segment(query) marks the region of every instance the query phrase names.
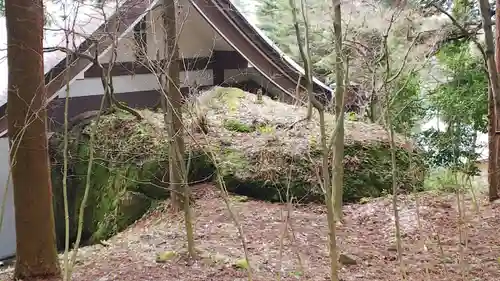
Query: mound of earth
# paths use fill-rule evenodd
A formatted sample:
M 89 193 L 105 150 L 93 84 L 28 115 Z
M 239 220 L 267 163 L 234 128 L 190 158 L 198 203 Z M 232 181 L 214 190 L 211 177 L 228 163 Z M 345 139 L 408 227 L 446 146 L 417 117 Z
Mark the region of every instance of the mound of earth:
M 320 129 L 317 115 L 309 122 L 298 122 L 306 116 L 306 108 L 280 103 L 265 96 L 261 102 L 254 95 L 235 88 L 216 87 L 185 103 L 183 116 L 188 129 L 185 137 L 186 153 L 190 183 L 200 182 L 211 178 L 216 171 L 224 178 L 227 189 L 231 192 L 269 201 L 285 201 L 287 194 L 302 202 L 322 202 L 323 196 L 319 186 L 321 160 Z M 86 211 L 84 233 L 92 242 L 104 239 L 119 231 L 137 219 L 157 201 L 167 198 L 168 166 L 168 138 L 165 131 L 163 113 L 144 110 L 140 112 L 144 118 L 139 121 L 133 116 L 122 112 L 102 116 L 95 128 L 95 120 L 72 127 L 70 144 L 70 214 L 73 234 L 76 230 L 76 216 L 86 185 L 90 187 L 88 207 Z M 391 160 L 387 132 L 378 125 L 352 121 L 345 121 L 344 201 L 351 202 L 367 197 L 376 197 L 392 192 Z M 397 149 L 398 185 L 402 190 L 413 190 L 422 188 L 423 165 L 419 154 L 413 152 L 401 136 L 396 136 Z M 56 223 L 59 229 L 64 229 L 62 215 L 61 155 L 56 155 L 54 172 L 56 201 Z M 94 159 L 88 183 L 86 178 L 90 153 L 89 137 L 94 127 L 97 131 L 92 150 Z M 327 125 L 326 132 L 331 135 L 335 121 L 332 115 L 326 114 Z M 62 142 L 60 136 L 53 146 L 61 148 Z

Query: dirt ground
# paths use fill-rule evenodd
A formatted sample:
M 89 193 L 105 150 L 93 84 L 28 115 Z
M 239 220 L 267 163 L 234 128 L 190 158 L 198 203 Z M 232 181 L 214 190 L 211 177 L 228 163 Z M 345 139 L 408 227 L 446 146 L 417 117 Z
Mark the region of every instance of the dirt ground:
M 238 231 L 231 219 L 226 207 L 211 185 L 201 185 L 196 188 L 197 199 L 195 208 L 196 224 L 196 246 L 202 258 L 192 262 L 182 257 L 185 246 L 184 223 L 181 215 L 174 215 L 159 208 L 104 244 L 81 248 L 73 280 L 82 281 L 130 281 L 135 280 L 224 281 L 247 280 L 247 271 L 234 265 L 244 256 Z M 472 200 L 466 199 L 464 206 L 466 213 L 465 231 L 466 243 L 460 244 L 456 198 L 454 195 L 439 196 L 422 193 L 419 197 L 418 220 L 415 198 L 401 197 L 400 218 L 403 236 L 404 261 L 409 280 L 449 280 L 486 281 L 500 280 L 500 204 L 479 202 L 479 211 L 474 210 Z M 284 204 L 273 204 L 233 197 L 231 201 L 233 209 L 242 225 L 250 256 L 250 264 L 254 281 L 263 281 L 280 280 L 329 280 L 329 266 L 325 207 L 316 205 L 293 206 L 289 219 L 293 232 L 288 228 L 288 235 L 284 235 L 285 218 L 291 206 Z M 390 198 L 381 198 L 365 204 L 344 206 L 345 222 L 337 230 L 340 252 L 356 260 L 356 264 L 341 266 L 340 276 L 344 281 L 365 280 L 384 281 L 401 280 L 394 242 L 394 223 Z M 181 252 L 165 263 L 156 263 L 156 255 L 166 251 Z M 6 268 L 0 280 L 7 280 L 12 272 L 12 268 Z

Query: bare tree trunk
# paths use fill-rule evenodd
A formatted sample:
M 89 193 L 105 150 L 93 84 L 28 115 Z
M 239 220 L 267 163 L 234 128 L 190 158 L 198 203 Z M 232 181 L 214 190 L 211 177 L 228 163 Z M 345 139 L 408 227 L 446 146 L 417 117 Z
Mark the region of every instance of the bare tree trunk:
M 15 278 L 20 279 L 30 279 L 38 277 L 55 278 L 60 277 L 60 270 L 56 247 L 49 161 L 45 101 L 46 96 L 45 92 L 43 60 L 43 33 L 44 13 L 42 0 L 5 0 L 8 46 L 8 67 L 9 71 L 8 86 L 8 103 L 7 107 L 9 138 L 11 148 L 12 176 L 14 188 L 15 217 L 17 238 Z
M 176 15 L 176 0 L 164 0 L 164 22 L 167 45 L 167 51 L 165 55 L 168 62 L 167 88 L 168 94 L 168 98 L 163 99 L 166 104 L 166 113 L 170 122 L 167 126 L 171 142 L 169 148 L 169 174 L 172 206 L 174 210 L 179 210 L 183 207 L 185 219 L 188 253 L 191 257 L 195 257 L 196 253 L 194 243 L 194 232 L 192 224 L 192 217 L 190 205 L 190 190 L 187 184 L 188 178 L 188 170 L 185 165 L 184 157 L 185 153 L 184 134 L 184 129 L 182 115 L 182 95 L 180 91 L 179 62 L 179 58 L 177 40 Z
M 498 167 L 497 162 L 499 155 L 498 151 L 500 139 L 499 128 L 499 119 L 498 112 L 500 109 L 500 91 L 498 82 L 497 67 L 495 60 L 494 51 L 495 51 L 490 12 L 490 3 L 486 0 L 479 0 L 480 8 L 483 19 L 483 28 L 485 36 L 486 56 L 489 78 L 490 107 L 489 118 L 490 122 L 489 135 L 489 174 L 488 178 L 489 184 L 489 200 L 493 201 L 499 198 L 498 191 L 499 189 L 498 184 L 500 183 L 499 178 L 500 175 L 497 171 Z
M 178 48 L 176 42 L 176 12 L 174 0 L 164 0 L 164 23 L 166 36 L 167 46 L 166 58 L 168 67 L 167 72 L 166 87 L 168 98 L 165 100 L 166 104 L 166 113 L 170 120 L 168 125 L 169 135 L 172 139 L 169 152 L 170 157 L 169 166 L 169 173 L 171 193 L 171 199 L 173 208 L 179 210 L 182 206 L 182 198 L 183 190 L 181 165 L 184 165 L 183 157 L 184 153 L 184 145 L 181 110 L 182 98 L 179 87 L 180 81 L 179 75 L 178 52 Z
M 325 118 L 325 108 L 315 97 L 313 91 L 312 70 L 310 49 L 308 37 L 309 35 L 309 24 L 307 16 L 306 5 L 305 0 L 301 0 L 301 10 L 305 28 L 305 37 L 302 43 L 302 38 L 297 17 L 298 12 L 295 4 L 295 0 L 288 0 L 292 10 L 293 22 L 300 54 L 304 64 L 309 102 L 308 112 L 306 119 L 312 118 L 312 106 L 318 111 L 319 117 L 322 152 L 322 178 L 317 178 L 324 192 L 327 209 L 327 218 L 329 229 L 329 241 L 328 245 L 330 258 L 330 281 L 338 281 L 338 261 L 336 235 L 336 219 L 334 198 L 335 194 L 331 180 L 329 166 L 329 158 L 332 147 L 334 143 L 328 144 L 327 142 Z M 337 121 L 332 138 L 337 139 L 337 132 L 341 124 Z M 343 98 L 339 105 L 343 113 Z M 343 140 L 343 132 L 342 137 Z
M 338 125 L 338 130 L 334 140 L 334 154 L 333 158 L 334 166 L 332 176 L 332 183 L 333 185 L 335 205 L 334 206 L 336 221 L 340 222 L 343 217 L 342 212 L 343 180 L 344 136 L 344 110 L 343 106 L 344 102 L 345 87 L 344 82 L 344 69 L 342 43 L 341 9 L 341 5 L 340 1 L 333 0 L 334 19 L 333 28 L 334 26 L 335 41 L 336 63 L 335 62 L 336 76 L 335 101 L 335 112 L 336 122 L 341 122 Z
M 300 30 L 299 22 L 297 17 L 298 11 L 294 0 L 289 0 L 289 4 L 291 8 L 292 12 L 293 24 L 295 31 L 300 54 L 303 64 L 305 75 L 306 87 L 308 99 L 308 107 L 306 119 L 308 121 L 310 121 L 312 117 L 312 111 L 313 107 L 319 110 L 321 108 L 323 111 L 323 106 L 317 100 L 314 96 L 313 89 L 312 67 L 310 51 L 309 40 L 309 31 L 307 14 L 305 0 L 301 0 L 301 12 L 305 27 L 304 43 L 302 40 L 302 36 Z
M 312 66 L 310 49 L 309 36 L 310 38 L 309 31 L 309 24 L 306 5 L 306 0 L 301 0 L 301 12 L 302 16 L 305 26 L 305 33 L 304 37 L 305 53 L 307 55 L 302 57 L 306 59 L 304 62 L 304 67 L 306 78 L 306 82 L 307 84 L 306 89 L 308 93 L 308 109 L 306 119 L 309 120 L 312 120 L 313 102 L 312 98 L 313 94 L 313 83 Z M 298 38 L 299 39 L 300 35 Z
M 399 212 L 398 207 L 398 191 L 397 172 L 396 151 L 395 136 L 394 127 L 392 121 L 392 113 L 390 109 L 390 100 L 389 91 L 386 84 L 385 88 L 386 98 L 385 96 L 386 104 L 386 114 L 385 112 L 386 125 L 389 135 L 390 140 L 391 158 L 392 189 L 393 194 L 392 199 L 392 204 L 394 216 L 395 226 L 395 240 L 399 263 L 400 267 L 400 271 L 402 280 L 406 280 L 406 272 L 404 266 L 403 255 L 402 251 L 403 251 L 401 239 L 400 220 Z M 387 47 L 386 43 L 384 47 Z
M 327 145 L 325 119 L 324 115 L 324 111 L 318 111 L 320 120 L 321 142 L 323 155 L 322 158 L 322 174 L 324 179 L 323 186 L 325 191 L 325 195 L 327 210 L 327 219 L 329 232 L 328 235 L 328 242 L 330 262 L 330 281 L 339 281 L 338 272 L 338 256 L 337 252 L 336 229 L 336 216 L 334 208 L 334 192 L 332 184 L 330 180 L 329 171 L 329 157 L 328 157 L 330 150 Z
M 488 184 L 489 188 L 488 195 L 490 201 L 498 200 L 498 184 L 497 167 L 498 141 L 495 137 L 495 125 L 496 119 L 494 105 L 493 95 L 491 89 L 491 83 L 489 83 L 488 96 L 488 117 L 489 121 L 488 128 Z
M 492 201 L 499 199 L 498 191 L 499 193 L 500 174 L 498 173 L 499 153 L 500 135 L 495 133 L 498 129 L 499 120 L 498 119 L 498 106 L 495 111 L 495 101 L 490 82 L 490 87 L 488 93 L 488 101 L 489 105 L 488 108 L 489 112 L 488 113 L 489 121 L 488 136 L 489 140 L 488 145 L 489 152 L 488 159 L 489 166 L 488 167 L 489 195 L 489 200 Z M 500 38 L 500 0 L 496 0 L 496 33 L 495 37 L 496 41 L 495 48 L 496 72 L 500 73 L 500 46 L 499 42 Z
M 495 20 L 496 32 L 495 51 L 496 67 L 497 73 L 500 73 L 500 44 L 498 44 L 498 43 L 500 39 L 500 0 L 496 0 L 496 7 Z

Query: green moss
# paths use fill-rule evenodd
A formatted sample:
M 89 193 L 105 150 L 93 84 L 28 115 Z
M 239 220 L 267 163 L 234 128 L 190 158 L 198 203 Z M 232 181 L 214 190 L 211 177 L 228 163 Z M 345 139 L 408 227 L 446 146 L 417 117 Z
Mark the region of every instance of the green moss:
M 124 229 L 142 216 L 156 201 L 168 198 L 169 192 L 165 184 L 168 180 L 168 165 L 164 152 L 168 150 L 167 142 L 157 140 L 153 133 L 152 127 L 144 124 L 132 124 L 136 122 L 127 116 L 114 115 L 116 119 L 125 121 L 123 125 L 107 116 L 103 121 L 102 131 L 117 130 L 112 132 L 117 138 L 107 139 L 105 134 L 98 136 L 95 141 L 94 158 L 89 185 L 89 191 L 82 234 L 83 241 L 91 243 L 106 239 Z M 89 135 L 73 132 L 74 139 L 71 144 L 72 150 L 70 154 L 70 178 L 68 182 L 70 214 L 70 240 L 74 241 L 76 235 L 79 209 L 85 192 L 89 152 Z M 63 246 L 64 236 L 64 214 L 62 184 L 62 160 L 61 155 L 55 155 L 52 172 L 54 196 L 54 205 L 56 216 L 56 232 L 59 246 Z M 185 158 L 189 166 L 189 181 L 197 181 L 210 179 L 214 169 L 206 154 L 201 150 L 191 150 L 187 151 Z M 125 132 L 136 129 L 141 138 L 132 134 L 127 136 Z M 55 142 L 57 146 L 61 145 L 62 138 Z
M 124 229 L 134 222 L 136 219 L 140 218 L 153 206 L 154 200 L 139 192 L 126 191 L 121 197 L 120 195 L 120 200 L 118 203 L 117 212 L 116 229 L 120 230 Z
M 248 125 L 243 123 L 238 120 L 232 119 L 226 119 L 224 122 L 224 128 L 230 131 L 245 133 L 249 133 L 254 131 L 255 129 Z
M 240 102 L 241 99 L 245 97 L 245 93 L 240 89 L 236 88 L 218 88 L 216 91 L 216 98 L 215 100 L 220 102 L 223 104 L 227 105 L 229 113 L 235 112 L 239 106 Z
M 250 133 L 256 131 L 260 133 L 261 134 L 271 134 L 275 132 L 276 131 L 274 127 L 266 124 L 249 125 L 237 119 L 224 119 L 223 126 L 226 130 L 234 132 L 246 133 Z
M 262 155 L 244 155 L 240 153 L 233 153 L 226 156 L 233 158 L 222 163 L 245 163 L 240 165 L 233 165 L 231 170 L 223 170 L 228 190 L 235 193 L 263 200 L 274 201 L 283 201 L 287 200 L 286 194 L 303 202 L 323 202 L 324 198 L 315 173 L 320 171 L 321 153 L 317 151 L 311 151 L 311 156 L 317 163 L 314 167 L 308 158 L 292 156 L 282 151 L 283 154 L 273 153 L 267 157 L 262 157 L 263 151 L 257 150 Z M 373 145 L 369 146 L 359 143 L 351 143 L 345 147 L 343 200 L 347 202 L 356 202 L 364 198 L 382 196 L 392 193 L 392 181 L 390 148 L 386 145 Z M 417 177 L 418 170 L 414 170 L 422 159 L 414 155 L 412 160 L 414 164 L 410 165 L 410 153 L 403 149 L 397 149 L 398 185 L 404 191 L 422 190 L 423 183 L 422 178 Z M 265 161 L 273 161 L 266 165 Z
M 160 263 L 164 263 L 171 260 L 178 255 L 178 253 L 174 251 L 164 251 L 166 252 L 157 253 L 156 258 L 156 262 Z
M 249 265 L 247 259 L 239 259 L 234 262 L 234 267 L 241 269 L 249 270 L 247 269 L 249 269 Z
M 245 96 L 245 92 L 242 90 L 238 88 L 217 88 L 216 92 L 216 96 L 219 100 L 228 102 L 230 101 L 234 101 L 239 99 L 243 99 Z
M 250 163 L 242 152 L 238 150 L 230 148 L 227 148 L 220 150 L 218 162 L 219 166 L 219 171 L 221 171 L 223 175 L 234 174 L 232 175 L 240 174 L 248 169 L 250 165 Z
M 120 231 L 141 217 L 155 199 L 165 198 L 167 194 L 159 192 L 146 194 L 140 192 L 146 188 L 144 182 L 151 184 L 154 176 L 146 170 L 142 170 L 140 166 L 134 163 L 123 163 L 119 164 L 104 160 L 99 153 L 96 153 L 89 184 L 89 193 L 85 210 L 84 233 L 83 237 L 91 243 L 106 239 Z M 78 144 L 78 155 L 80 160 L 73 163 L 73 177 L 70 188 L 75 190 L 70 218 L 76 235 L 77 219 L 86 186 L 86 175 L 88 167 L 88 140 Z M 157 172 L 163 169 L 161 163 L 158 162 L 153 166 L 151 161 L 148 168 Z
M 344 196 L 351 201 L 357 201 L 365 197 L 380 197 L 388 194 L 392 194 L 392 171 L 391 152 L 389 146 L 382 144 L 367 146 L 356 143 L 345 147 L 345 152 L 344 167 L 345 179 L 344 188 Z M 412 155 L 407 151 L 399 147 L 396 151 L 396 161 L 398 185 L 401 191 L 423 190 L 423 179 L 418 176 L 421 170 L 423 163 L 421 158 L 417 155 Z
M 271 126 L 267 125 L 262 125 L 257 127 L 257 131 L 262 134 L 270 134 L 275 132 L 275 128 Z

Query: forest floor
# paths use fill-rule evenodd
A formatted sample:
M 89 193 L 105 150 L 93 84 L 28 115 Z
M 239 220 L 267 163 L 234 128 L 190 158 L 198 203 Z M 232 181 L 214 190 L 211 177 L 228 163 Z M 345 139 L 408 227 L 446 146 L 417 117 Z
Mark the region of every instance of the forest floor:
M 175 215 L 167 211 L 165 206 L 160 207 L 105 243 L 81 248 L 73 277 L 77 281 L 133 281 L 137 280 L 224 281 L 247 280 L 247 272 L 237 266 L 244 256 L 238 232 L 225 205 L 211 185 L 201 185 L 196 188 L 197 201 L 194 207 L 196 236 L 196 246 L 202 258 L 191 262 L 183 257 L 185 246 L 184 223 L 181 214 Z M 404 259 L 408 280 L 443 281 L 448 280 L 487 281 L 500 280 L 500 203 L 478 202 L 479 210 L 473 208 L 474 202 L 466 197 L 464 206 L 466 210 L 465 235 L 467 243 L 463 245 L 459 242 L 458 213 L 455 195 L 439 195 L 424 193 L 419 195 L 418 221 L 415 196 L 400 197 L 400 219 L 403 235 Z M 264 281 L 279 280 L 277 274 L 281 271 L 281 280 L 329 280 L 329 263 L 327 243 L 327 227 L 325 207 L 316 205 L 294 206 L 283 204 L 273 204 L 235 196 L 231 198 L 232 207 L 242 225 L 247 244 L 254 281 Z M 340 276 L 344 281 L 365 280 L 384 281 L 401 280 L 394 241 L 394 223 L 390 198 L 379 198 L 364 204 L 346 205 L 344 209 L 345 223 L 338 227 L 337 235 L 340 252 L 355 260 L 356 264 L 343 264 L 340 270 Z M 290 209 L 289 221 L 294 230 L 283 236 L 286 215 Z M 173 257 L 167 261 L 159 264 L 156 259 L 159 252 Z M 0 276 L 0 280 L 9 280 L 12 269 L 6 269 Z

